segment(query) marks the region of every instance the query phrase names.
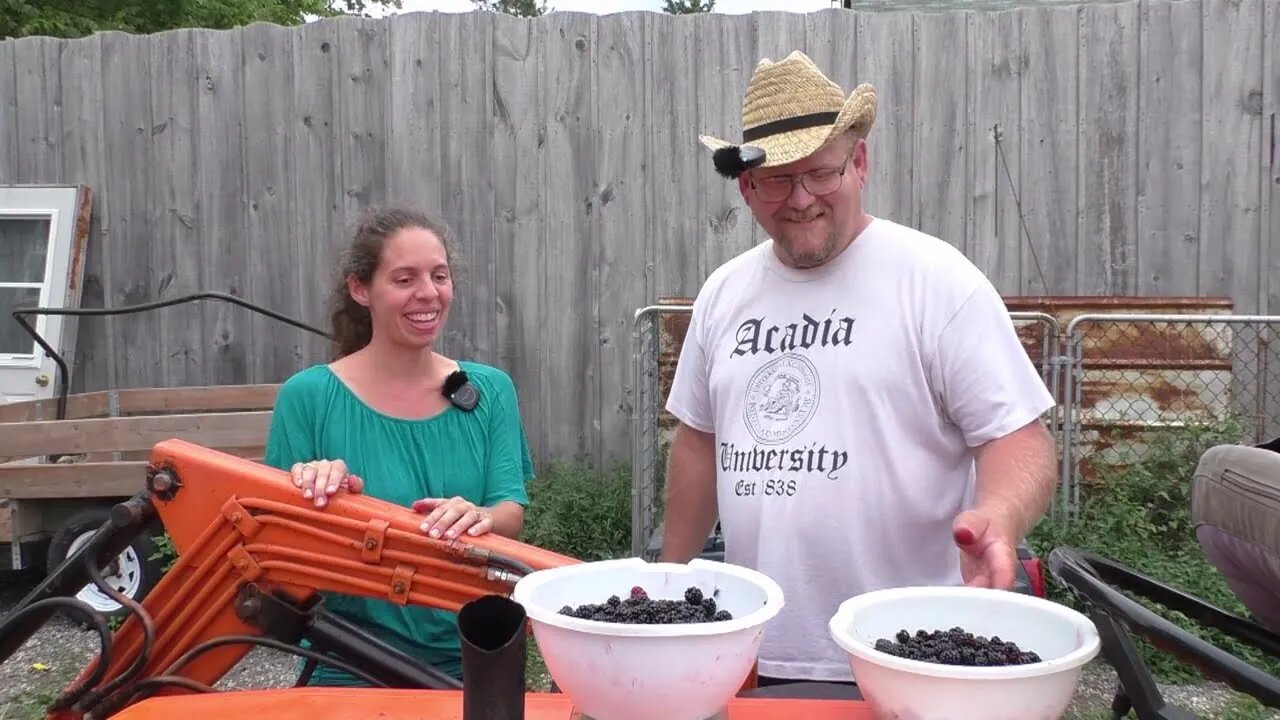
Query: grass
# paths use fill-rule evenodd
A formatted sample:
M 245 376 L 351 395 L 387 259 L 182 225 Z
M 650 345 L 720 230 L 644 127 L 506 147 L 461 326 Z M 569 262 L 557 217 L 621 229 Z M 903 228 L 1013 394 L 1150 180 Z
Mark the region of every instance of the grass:
M 0 709 L 0 720 L 42 720 L 45 716 L 44 708 L 53 702 L 57 694 L 57 690 L 39 690 L 24 692 L 10 698 Z

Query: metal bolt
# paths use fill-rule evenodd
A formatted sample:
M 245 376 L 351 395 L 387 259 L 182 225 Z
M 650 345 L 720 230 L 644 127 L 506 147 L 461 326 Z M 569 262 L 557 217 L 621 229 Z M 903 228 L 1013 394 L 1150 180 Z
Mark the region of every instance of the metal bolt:
M 237 524 L 241 522 L 242 516 L 240 512 L 233 512 L 230 517 L 230 519 L 233 524 Z
M 365 548 L 371 550 L 375 549 L 378 545 L 377 540 L 371 538 L 367 538 L 365 544 Z
M 393 585 L 393 590 L 396 594 L 400 594 L 405 592 L 405 587 L 403 582 L 395 582 Z

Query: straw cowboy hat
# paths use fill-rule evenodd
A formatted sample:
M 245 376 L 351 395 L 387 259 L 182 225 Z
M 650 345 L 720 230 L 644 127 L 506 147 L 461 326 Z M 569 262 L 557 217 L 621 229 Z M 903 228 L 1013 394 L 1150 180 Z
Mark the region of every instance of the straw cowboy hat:
M 704 135 L 699 136 L 700 141 L 712 151 L 717 172 L 730 179 L 751 168 L 783 165 L 806 157 L 846 130 L 852 129 L 860 137 L 865 137 L 874 122 L 876 111 L 876 94 L 872 84 L 861 84 L 848 96 L 803 53 L 796 51 L 777 63 L 766 58 L 757 63 L 744 97 L 742 112 L 742 144 Z

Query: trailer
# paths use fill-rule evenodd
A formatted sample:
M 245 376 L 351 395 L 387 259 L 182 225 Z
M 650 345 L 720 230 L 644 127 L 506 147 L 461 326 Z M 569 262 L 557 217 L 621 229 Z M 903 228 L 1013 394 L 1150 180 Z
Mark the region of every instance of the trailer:
M 145 484 L 146 459 L 153 445 L 175 437 L 248 458 L 261 458 L 278 384 L 112 389 L 71 394 L 77 338 L 80 320 L 155 311 L 185 303 L 215 301 L 231 304 L 328 339 L 327 332 L 225 292 L 198 292 L 142 304 L 114 307 L 81 307 L 92 214 L 92 189 L 84 185 L 0 184 L 0 393 L 0 571 L 54 569 L 106 522 L 112 506 L 136 494 Z M 132 599 L 141 600 L 164 572 L 167 538 L 158 527 L 140 534 L 104 572 L 112 586 Z M 125 609 L 90 583 L 79 596 L 104 614 L 119 615 Z
M 0 405 L 0 547 L 9 546 L 0 558 L 0 570 L 42 570 L 55 568 L 109 519 L 111 507 L 135 494 L 145 487 L 147 455 L 155 444 L 174 437 L 258 461 L 262 456 L 278 384 L 108 390 Z M 138 535 L 103 573 L 113 587 L 132 599 L 142 600 L 165 571 L 167 538 L 158 526 Z M 125 614 L 124 608 L 91 583 L 77 596 L 108 616 Z M 63 406 L 62 419 L 57 419 L 59 401 Z

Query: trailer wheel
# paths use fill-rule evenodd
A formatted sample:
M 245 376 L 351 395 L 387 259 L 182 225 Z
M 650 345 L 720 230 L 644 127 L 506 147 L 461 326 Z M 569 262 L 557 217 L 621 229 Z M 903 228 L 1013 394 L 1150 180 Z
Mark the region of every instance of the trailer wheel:
M 130 599 L 141 602 L 163 574 L 162 562 L 151 559 L 156 552 L 156 545 L 151 533 L 143 532 L 137 536 L 129 546 L 106 567 L 101 569 L 104 581 Z M 47 561 L 50 572 L 86 542 L 108 520 L 110 508 L 98 507 L 85 510 L 70 518 L 55 534 L 50 543 Z M 79 590 L 76 597 L 107 617 L 125 616 L 130 612 L 91 582 Z

